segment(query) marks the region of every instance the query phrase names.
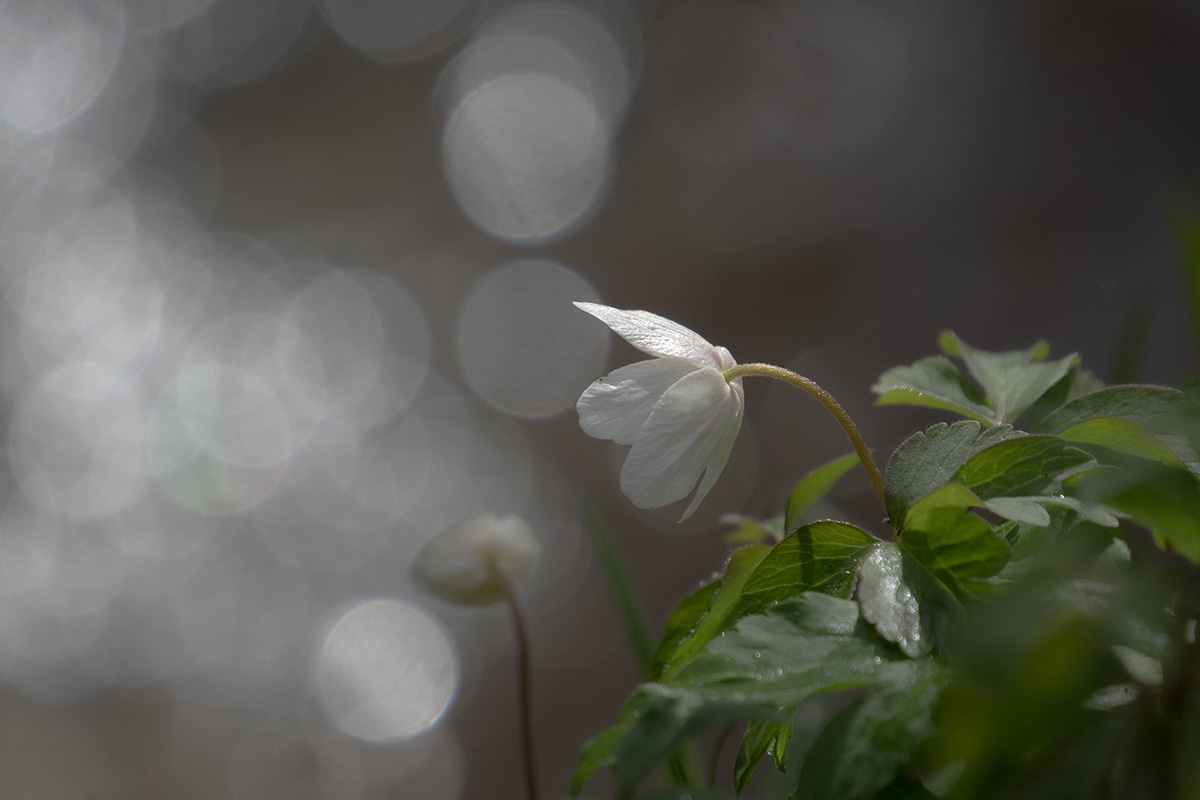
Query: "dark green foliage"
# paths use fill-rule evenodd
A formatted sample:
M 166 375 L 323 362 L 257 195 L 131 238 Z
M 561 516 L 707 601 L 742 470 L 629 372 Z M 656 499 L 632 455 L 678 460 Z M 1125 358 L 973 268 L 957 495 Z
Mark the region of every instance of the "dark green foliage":
M 1200 650 L 1195 629 L 1200 607 L 1200 382 L 1178 389 L 1139 385 L 1103 387 L 1072 355 L 1049 361 L 1045 344 L 1001 354 L 982 351 L 944 333 L 939 355 L 886 371 L 874 388 L 880 405 L 907 404 L 949 411 L 968 418 L 915 432 L 895 450 L 884 473 L 885 502 L 893 527 L 874 533 L 843 521 L 800 522 L 804 510 L 858 462 L 853 454 L 829 463 L 802 479 L 772 521 L 738 520 L 743 540 L 773 542 L 734 551 L 725 572 L 682 602 L 670 618 L 648 682 L 633 692 L 614 726 L 586 745 L 571 787 L 575 794 L 599 767 L 612 768 L 622 798 L 710 800 L 759 791 L 760 800 L 848 799 L 1200 797 Z M 652 787 L 651 774 L 685 744 L 732 723 L 740 737 L 732 772 L 713 787 Z M 767 758 L 785 789 L 754 776 Z M 797 707 L 811 721 L 796 727 Z

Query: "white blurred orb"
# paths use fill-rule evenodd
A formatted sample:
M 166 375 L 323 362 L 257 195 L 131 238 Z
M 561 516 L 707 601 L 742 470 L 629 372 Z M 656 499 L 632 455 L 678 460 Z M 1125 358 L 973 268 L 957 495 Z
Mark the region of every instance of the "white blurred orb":
M 109 9 L 114 16 L 124 19 L 130 29 L 142 34 L 161 34 L 178 26 L 203 13 L 213 4 L 214 0 L 99 0 L 100 5 Z
M 9 461 L 23 493 L 43 512 L 77 520 L 93 519 L 116 513 L 135 499 L 145 485 L 145 463 L 140 450 L 144 419 L 139 400 L 132 388 L 116 381 L 93 380 L 104 373 L 87 369 L 87 364 L 70 363 L 44 376 L 18 399 L 9 422 Z
M 522 2 L 497 13 L 443 71 L 435 95 L 435 103 L 444 110 L 456 107 L 459 101 L 476 88 L 500 76 L 522 73 L 542 75 L 562 80 L 593 101 L 611 134 L 623 118 L 632 90 L 637 36 L 630 31 L 638 25 L 612 19 L 623 14 L 595 16 L 605 10 L 599 5 L 589 5 L 587 9 L 570 2 Z
M 298 335 L 280 341 L 278 348 L 278 372 L 290 395 L 330 415 L 343 415 L 362 428 L 383 424 L 402 413 L 418 392 L 429 365 L 431 347 L 427 319 L 417 300 L 407 289 L 385 275 L 364 270 L 330 270 L 311 281 L 293 296 L 284 313 L 284 319 Z
M 174 29 L 171 36 L 164 39 L 163 55 L 174 75 L 206 87 L 225 87 L 248 84 L 269 74 L 279 66 L 304 33 L 311 12 L 310 3 L 293 0 L 215 0 L 201 12 Z
M 486 231 L 502 239 L 536 239 L 562 235 L 578 225 L 597 204 L 607 186 L 611 167 L 609 129 L 596 102 L 566 81 L 546 74 L 512 73 L 484 83 L 461 99 L 445 124 L 442 143 L 443 166 L 450 189 L 465 214 Z
M 594 301 L 599 298 L 594 288 L 577 273 L 555 263 L 542 260 L 520 260 L 492 269 L 471 288 L 458 313 L 455 344 L 460 367 L 471 388 L 491 405 L 517 417 L 546 418 L 572 408 L 583 389 L 601 373 L 609 354 L 609 333 L 573 306 L 571 301 Z
M 334 723 L 342 732 L 361 739 L 380 742 L 410 738 L 435 725 L 447 707 L 457 687 L 459 667 L 446 635 L 421 609 L 407 603 L 394 600 L 372 600 L 345 613 L 329 633 L 320 654 L 317 679 L 321 698 Z
M 7 0 L 0 4 L 0 119 L 27 133 L 45 133 L 66 123 L 90 105 L 109 80 L 120 53 L 123 33 L 109 17 L 97 14 L 88 5 L 77 0 Z
M 330 27 L 352 47 L 369 57 L 384 62 L 412 60 L 430 55 L 450 45 L 467 30 L 479 11 L 480 0 L 319 0 Z
M 162 390 L 150 409 L 145 427 L 145 455 L 148 469 L 165 493 L 181 506 L 205 514 L 225 514 L 243 511 L 256 505 L 274 489 L 285 469 L 291 443 L 289 426 L 271 386 L 246 370 L 210 363 L 184 371 Z

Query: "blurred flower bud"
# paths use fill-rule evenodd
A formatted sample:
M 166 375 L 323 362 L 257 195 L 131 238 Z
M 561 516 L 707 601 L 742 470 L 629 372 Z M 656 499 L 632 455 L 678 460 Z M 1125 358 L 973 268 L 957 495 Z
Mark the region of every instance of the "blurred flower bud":
M 540 547 L 527 522 L 515 515 L 482 514 L 460 522 L 429 541 L 416 556 L 411 568 L 411 576 L 418 588 L 443 600 L 456 604 L 483 607 L 506 599 L 505 581 L 527 579 L 535 569 L 540 553 Z

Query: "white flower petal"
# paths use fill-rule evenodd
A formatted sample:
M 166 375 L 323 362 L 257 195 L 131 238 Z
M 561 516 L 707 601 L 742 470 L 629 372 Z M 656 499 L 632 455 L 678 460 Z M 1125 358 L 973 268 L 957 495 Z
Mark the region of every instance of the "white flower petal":
M 691 502 L 680 519 L 681 522 L 693 513 L 711 489 L 721 474 L 733 448 L 743 417 L 743 399 L 739 384 L 736 392 L 731 393 L 727 401 L 730 408 L 727 412 L 727 417 L 714 445 L 705 469 L 704 475 Z
M 634 347 L 653 356 L 682 359 L 698 367 L 712 367 L 719 370 L 730 368 L 722 365 L 722 359 L 719 350 L 698 334 L 683 326 L 663 317 L 642 310 L 622 310 L 599 304 L 584 302 L 574 302 L 575 306 L 599 319 Z
M 665 391 L 687 374 L 696 371 L 696 367 L 684 360 L 659 358 L 635 363 L 618 369 L 591 384 L 583 393 L 576 404 L 583 432 L 596 438 L 613 440 L 619 444 L 628 445 L 633 443 L 646 420 Z
M 621 472 L 621 489 L 637 507 L 650 509 L 664 506 L 683 498 L 690 492 L 713 459 L 715 449 L 722 443 L 730 416 L 740 416 L 741 400 L 717 369 L 700 369 L 684 377 L 666 391 L 647 419 L 633 445 Z

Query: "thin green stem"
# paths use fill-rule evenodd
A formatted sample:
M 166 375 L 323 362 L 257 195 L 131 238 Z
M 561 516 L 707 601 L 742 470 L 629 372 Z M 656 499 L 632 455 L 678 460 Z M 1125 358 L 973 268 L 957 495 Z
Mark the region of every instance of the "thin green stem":
M 848 437 L 862 464 L 886 513 L 887 506 L 883 478 L 858 428 L 849 415 L 831 394 L 813 381 L 799 374 L 777 366 L 759 363 L 738 365 L 722 373 L 727 381 L 746 376 L 760 376 L 773 378 L 782 381 L 805 391 L 821 403 L 837 420 Z
M 537 774 L 535 760 L 531 694 L 532 676 L 530 661 L 530 649 L 527 625 L 515 586 L 508 575 L 499 569 L 506 597 L 512 616 L 516 644 L 518 683 L 518 701 L 524 768 L 529 800 L 538 800 Z

